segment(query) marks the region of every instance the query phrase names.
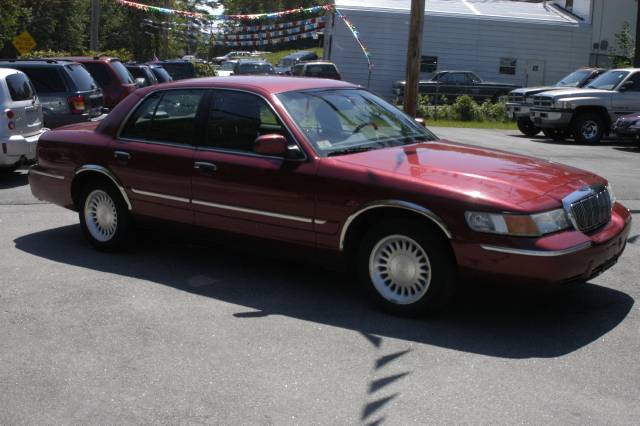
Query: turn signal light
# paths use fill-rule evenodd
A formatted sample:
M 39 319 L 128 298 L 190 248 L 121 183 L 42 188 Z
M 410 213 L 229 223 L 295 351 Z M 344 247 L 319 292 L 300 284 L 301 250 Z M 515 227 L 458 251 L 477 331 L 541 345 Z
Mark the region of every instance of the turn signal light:
M 71 108 L 71 112 L 74 114 L 83 114 L 85 111 L 85 100 L 84 96 L 80 95 L 76 96 L 68 97 L 68 101 Z

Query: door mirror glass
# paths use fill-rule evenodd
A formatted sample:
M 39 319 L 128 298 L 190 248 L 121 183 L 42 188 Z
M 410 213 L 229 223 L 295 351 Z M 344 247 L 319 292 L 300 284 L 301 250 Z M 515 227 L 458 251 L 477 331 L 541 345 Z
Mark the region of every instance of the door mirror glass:
M 635 83 L 635 82 L 631 80 L 626 80 L 621 86 L 619 90 L 620 91 L 622 92 L 627 91 L 634 87 Z
M 263 155 L 275 156 L 279 156 L 284 157 L 287 151 L 287 146 L 288 142 L 284 136 L 280 134 L 266 134 L 260 136 L 255 140 L 254 145 L 254 152 Z

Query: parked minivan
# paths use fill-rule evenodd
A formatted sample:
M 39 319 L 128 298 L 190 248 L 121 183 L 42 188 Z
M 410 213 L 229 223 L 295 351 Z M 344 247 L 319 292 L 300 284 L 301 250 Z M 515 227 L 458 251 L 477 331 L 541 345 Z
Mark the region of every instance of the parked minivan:
M 317 60 L 318 58 L 317 54 L 311 51 L 298 51 L 284 57 L 279 61 L 275 68 L 276 74 L 282 75 L 286 74 L 290 74 L 291 68 L 299 62 Z
M 26 74 L 18 70 L 5 68 L 0 68 L 0 171 L 13 170 L 25 162 L 29 162 L 35 159 L 37 142 L 44 131 L 42 109 L 34 88 Z
M 89 121 L 101 115 L 103 106 L 103 96 L 102 91 L 89 73 L 83 66 L 76 62 L 64 60 L 42 59 L 0 60 L 0 68 L 8 68 L 17 69 L 25 73 L 29 78 L 41 103 L 45 127 L 52 128 L 80 122 Z

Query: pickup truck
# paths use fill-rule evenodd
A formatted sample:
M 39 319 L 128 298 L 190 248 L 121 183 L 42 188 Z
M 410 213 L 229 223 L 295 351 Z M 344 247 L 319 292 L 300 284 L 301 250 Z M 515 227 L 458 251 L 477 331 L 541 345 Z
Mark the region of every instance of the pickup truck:
M 577 143 L 592 144 L 600 142 L 604 136 L 612 130 L 612 125 L 619 117 L 640 111 L 640 69 L 632 68 L 610 70 L 600 76 L 583 88 L 547 92 L 543 92 L 533 97 L 533 105 L 530 110 L 530 117 L 535 126 L 542 128 L 547 135 L 559 141 L 573 135 Z
M 470 71 L 442 71 L 437 73 L 429 80 L 419 82 L 419 94 L 429 96 L 432 100 L 446 98 L 449 102 L 453 102 L 458 97 L 464 95 L 468 95 L 480 102 L 489 99 L 493 101 L 497 101 L 499 97 L 507 94 L 520 86 L 510 84 L 487 82 L 483 81 L 478 75 Z M 406 81 L 398 81 L 393 84 L 393 90 L 395 97 L 394 101 L 400 105 L 403 101 L 404 92 Z
M 528 136 L 535 136 L 542 130 L 534 125 L 530 118 L 530 109 L 533 104 L 533 95 L 554 90 L 560 90 L 568 88 L 582 88 L 607 70 L 599 68 L 581 68 L 569 74 L 552 86 L 530 87 L 517 89 L 509 93 L 507 107 L 507 115 L 509 119 L 516 120 L 519 130 L 524 134 Z

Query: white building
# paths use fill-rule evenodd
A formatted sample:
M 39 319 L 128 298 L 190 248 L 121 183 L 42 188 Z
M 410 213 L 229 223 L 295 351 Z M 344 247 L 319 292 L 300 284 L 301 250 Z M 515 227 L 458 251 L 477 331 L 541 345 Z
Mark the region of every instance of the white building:
M 520 2 L 505 0 L 426 0 L 422 53 L 422 78 L 426 78 L 436 70 L 472 70 L 486 80 L 524 85 L 552 84 L 576 68 L 593 64 L 597 54 L 607 54 L 615 45 L 614 34 L 620 31 L 623 21 L 628 20 L 635 32 L 636 0 L 562 0 L 534 2 Z M 361 40 L 370 51 L 374 65 L 369 83 L 367 61 L 348 28 L 337 18 L 329 24 L 325 34 L 325 57 L 338 65 L 344 79 L 365 86 L 385 97 L 391 97 L 392 83 L 405 78 L 405 71 L 411 0 L 336 0 L 336 7 L 346 15 L 359 31 Z M 607 59 L 599 57 L 599 64 Z

